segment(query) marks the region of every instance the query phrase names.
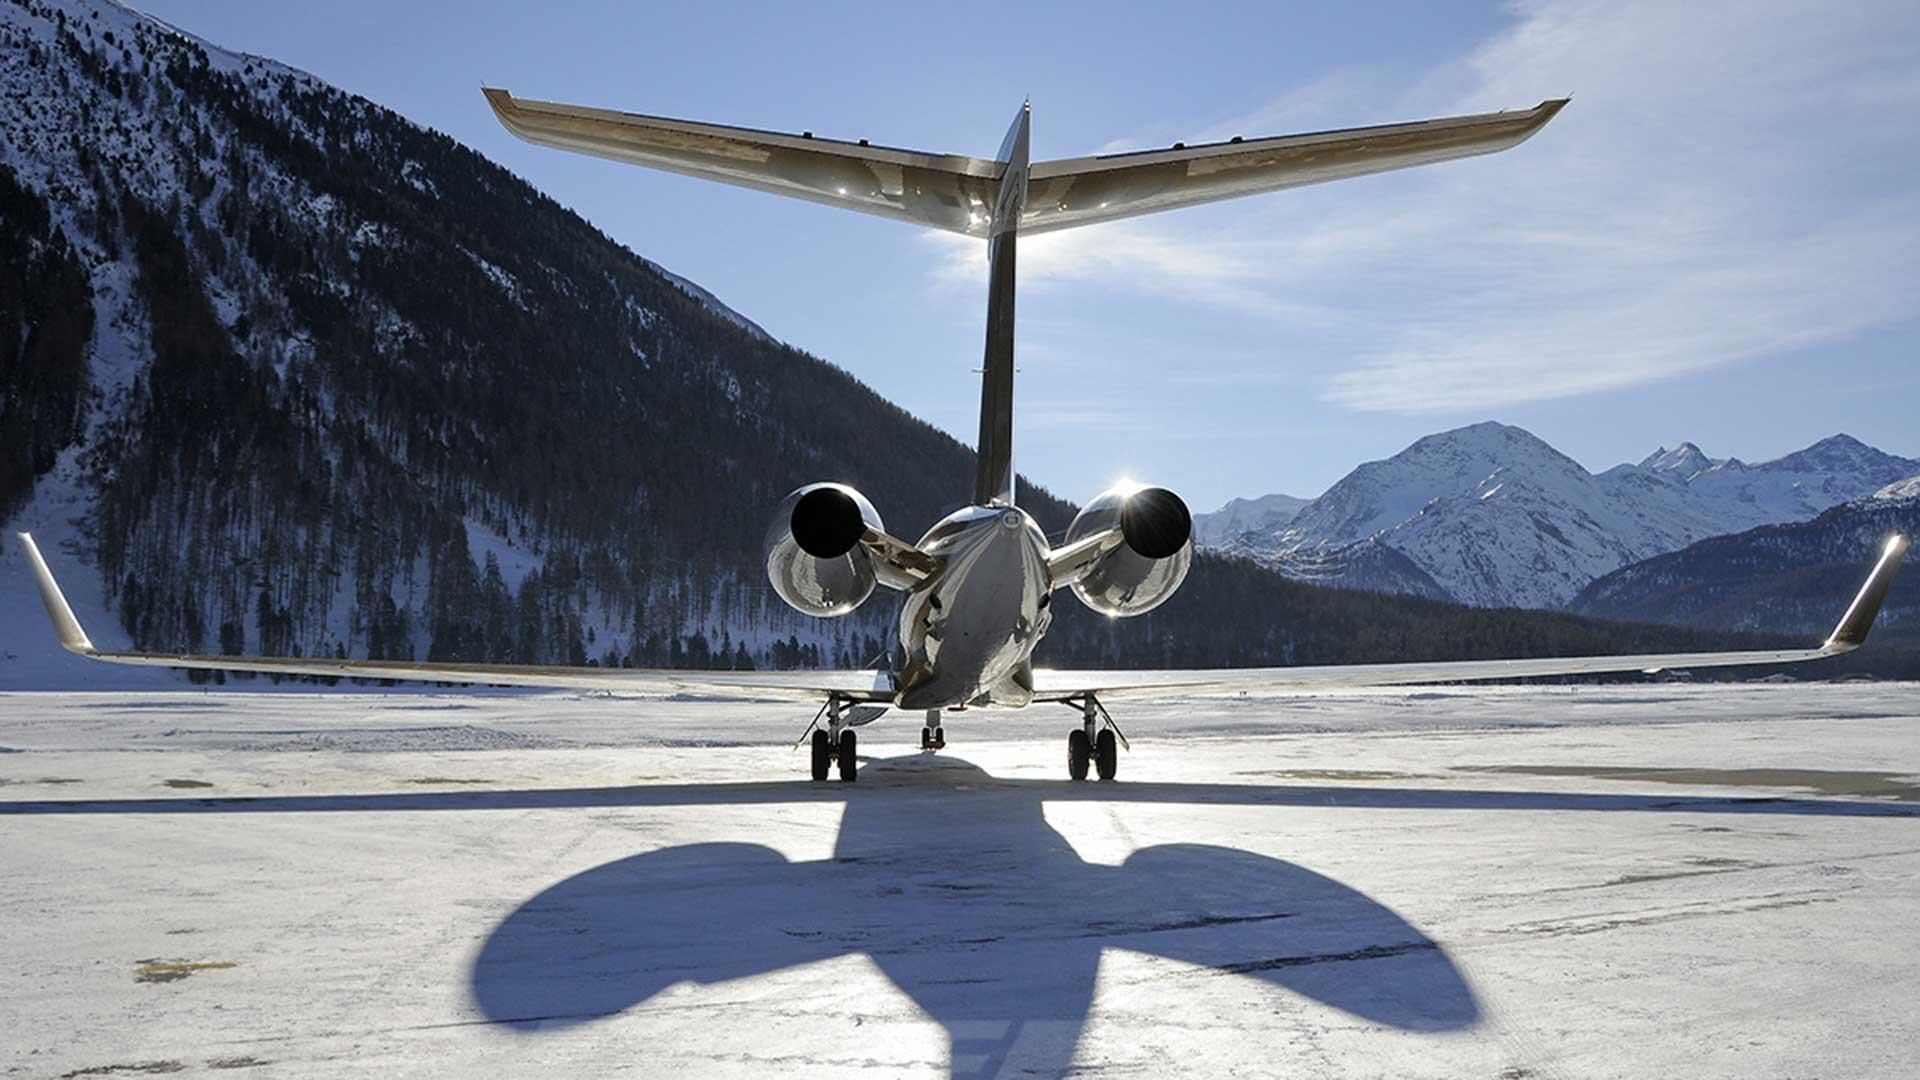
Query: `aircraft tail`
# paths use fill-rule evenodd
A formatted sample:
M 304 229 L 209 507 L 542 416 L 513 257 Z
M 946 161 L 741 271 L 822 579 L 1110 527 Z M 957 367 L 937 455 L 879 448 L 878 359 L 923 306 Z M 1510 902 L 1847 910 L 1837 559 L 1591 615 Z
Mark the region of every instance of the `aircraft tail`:
M 990 273 L 975 504 L 1012 506 L 1015 495 L 1012 456 L 1016 237 L 1508 149 L 1532 136 L 1568 103 L 1565 99 L 1546 101 L 1532 109 L 1315 133 L 1120 153 L 1028 164 L 1030 108 L 1024 103 L 995 161 L 818 138 L 809 130 L 795 135 L 515 98 L 504 89 L 483 90 L 500 121 L 510 132 L 531 142 L 869 213 L 988 240 Z
M 989 232 L 989 285 L 976 480 L 975 505 L 1013 505 L 1015 501 L 1015 475 L 1012 456 L 1016 253 L 1017 238 L 1026 203 L 1031 106 L 1023 104 L 1002 145 L 1000 157 L 1007 167 L 999 184 Z

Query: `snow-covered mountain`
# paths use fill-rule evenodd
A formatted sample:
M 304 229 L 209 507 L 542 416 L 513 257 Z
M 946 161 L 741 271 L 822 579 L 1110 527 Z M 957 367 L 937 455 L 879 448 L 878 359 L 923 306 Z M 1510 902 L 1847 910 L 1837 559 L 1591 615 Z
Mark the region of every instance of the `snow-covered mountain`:
M 1282 529 L 1312 500 L 1279 493 L 1253 498 L 1234 498 L 1216 511 L 1193 515 L 1193 533 L 1196 544 L 1207 547 L 1225 547 L 1232 541 L 1248 533 L 1269 535 Z
M 101 646 L 617 664 L 864 664 L 882 649 L 891 615 L 881 605 L 836 623 L 802 618 L 771 598 L 757 560 L 765 513 L 792 486 L 825 476 L 851 480 L 906 520 L 931 520 L 971 474 L 969 451 L 822 362 L 781 345 L 702 288 L 627 251 L 539 192 L 456 142 L 288 66 L 226 50 L 108 0 L 0 0 L 0 453 L 0 608 L 0 685 L 52 685 L 81 666 L 52 646 L 11 531 L 33 530 Z M 1029 486 L 1027 502 L 1057 528 L 1071 509 Z M 85 668 L 90 685 L 123 672 Z M 819 416 L 862 415 L 858 429 Z
M 1282 571 L 1335 556 L 1357 542 L 1372 540 L 1400 552 L 1453 599 L 1480 606 L 1556 607 L 1564 604 L 1595 577 L 1708 537 L 1773 523 L 1806 520 L 1835 505 L 1866 495 L 1920 470 L 1920 462 L 1882 452 L 1841 434 L 1779 459 L 1755 465 L 1710 457 L 1689 442 L 1596 475 L 1522 428 L 1488 422 L 1427 436 L 1389 459 L 1363 464 L 1295 515 L 1289 523 L 1264 535 L 1242 534 L 1222 546 L 1248 553 Z

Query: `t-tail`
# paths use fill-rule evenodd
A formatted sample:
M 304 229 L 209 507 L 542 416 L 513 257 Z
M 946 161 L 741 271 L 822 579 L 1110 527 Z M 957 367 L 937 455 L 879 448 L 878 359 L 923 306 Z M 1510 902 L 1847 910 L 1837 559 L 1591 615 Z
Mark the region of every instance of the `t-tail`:
M 985 239 L 991 245 L 975 505 L 1010 505 L 1014 503 L 1013 400 L 1017 237 L 1499 151 L 1518 145 L 1545 126 L 1567 102 L 1553 99 L 1530 109 L 1267 138 L 1248 138 L 1029 163 L 1030 105 L 1023 104 L 996 158 L 984 159 L 816 137 L 812 131 L 790 134 L 518 98 L 505 90 L 488 88 L 485 95 L 501 123 L 513 134 L 534 143 L 849 209 Z

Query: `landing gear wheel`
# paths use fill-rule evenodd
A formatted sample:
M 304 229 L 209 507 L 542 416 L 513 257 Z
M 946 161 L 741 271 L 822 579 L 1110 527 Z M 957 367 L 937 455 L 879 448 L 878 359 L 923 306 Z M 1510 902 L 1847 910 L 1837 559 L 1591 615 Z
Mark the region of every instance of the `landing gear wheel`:
M 1113 779 L 1117 770 L 1117 740 L 1114 732 L 1111 728 L 1099 730 L 1094 749 L 1094 762 L 1100 781 L 1109 781 Z
M 1091 752 L 1091 746 L 1085 730 L 1077 728 L 1071 731 L 1068 740 L 1068 764 L 1070 778 L 1075 781 L 1084 781 L 1087 776 Z
M 938 750 L 944 749 L 946 742 L 944 734 L 944 728 L 936 726 L 932 731 L 932 736 L 931 749 Z
M 848 729 L 841 734 L 837 749 L 839 777 L 842 781 L 849 782 L 856 780 L 857 769 L 856 748 L 856 733 Z
M 823 730 L 815 730 L 811 740 L 811 776 L 814 781 L 823 781 L 827 779 L 832 759 L 832 750 L 827 732 Z
M 923 727 L 921 735 L 921 749 L 924 751 L 934 749 L 934 740 L 932 728 Z

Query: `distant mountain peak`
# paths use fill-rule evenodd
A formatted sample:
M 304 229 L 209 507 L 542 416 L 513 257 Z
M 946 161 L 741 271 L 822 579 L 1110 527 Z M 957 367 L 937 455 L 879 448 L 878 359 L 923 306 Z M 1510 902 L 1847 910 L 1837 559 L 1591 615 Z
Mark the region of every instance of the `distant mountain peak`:
M 1264 539 L 1284 528 L 1310 500 L 1281 493 L 1273 493 L 1250 499 L 1233 498 L 1214 512 L 1193 515 L 1193 534 L 1197 543 L 1207 547 L 1225 547 L 1244 537 L 1252 536 Z
M 1504 444 L 1537 445 L 1552 450 L 1551 446 L 1524 428 L 1493 421 L 1483 421 L 1472 424 L 1431 434 L 1418 439 L 1401 453 L 1411 453 L 1418 450 L 1461 445 L 1484 446 L 1498 446 Z
M 1670 450 L 1664 445 L 1639 463 L 1640 468 L 1660 473 L 1678 475 L 1684 480 L 1723 463 L 1709 457 L 1695 444 L 1689 441 L 1683 441 Z
M 1760 467 L 1776 471 L 1819 472 L 1842 470 L 1860 470 L 1892 473 L 1896 477 L 1910 474 L 1920 463 L 1885 453 L 1845 433 L 1824 438 L 1802 450 L 1784 456 Z

